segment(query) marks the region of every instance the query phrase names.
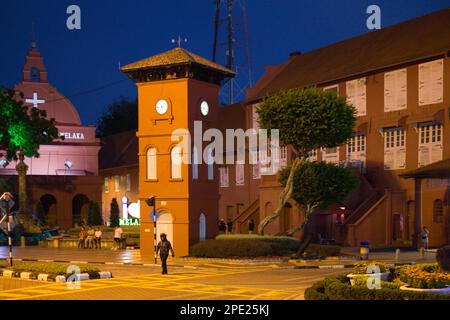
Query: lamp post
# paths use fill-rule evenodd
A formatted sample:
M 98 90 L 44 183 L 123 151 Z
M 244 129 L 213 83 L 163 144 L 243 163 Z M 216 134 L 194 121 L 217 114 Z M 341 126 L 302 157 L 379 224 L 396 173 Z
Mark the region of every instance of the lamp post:
M 152 214 L 154 229 L 154 259 L 156 265 L 157 263 L 157 232 L 156 213 L 157 215 L 156 208 L 156 196 L 151 196 L 150 198 L 146 200 L 147 205 L 150 207 L 152 207 Z

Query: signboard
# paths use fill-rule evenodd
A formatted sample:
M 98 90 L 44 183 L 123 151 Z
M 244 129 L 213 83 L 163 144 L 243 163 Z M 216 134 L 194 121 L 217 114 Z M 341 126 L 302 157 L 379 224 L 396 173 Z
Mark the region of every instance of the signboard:
M 122 226 L 140 226 L 140 220 L 138 219 L 119 219 L 119 225 Z
M 76 132 L 61 132 L 60 135 L 63 136 L 64 136 L 65 140 L 85 140 L 85 138 L 84 133 Z

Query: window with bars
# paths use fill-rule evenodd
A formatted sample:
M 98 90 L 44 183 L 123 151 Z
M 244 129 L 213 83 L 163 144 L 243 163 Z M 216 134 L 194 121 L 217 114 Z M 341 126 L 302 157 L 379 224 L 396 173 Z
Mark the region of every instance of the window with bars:
M 366 158 L 366 136 L 362 134 L 355 134 L 349 141 L 347 145 L 348 149 L 347 148 L 348 154 L 348 160 L 350 161 L 354 161 L 365 162 Z
M 396 128 L 392 129 L 384 129 L 384 165 L 386 170 L 390 170 L 403 169 L 406 167 L 406 133 L 404 129 L 400 128 Z
M 442 142 L 443 138 L 443 128 L 441 124 L 429 124 L 419 124 L 419 134 L 418 163 L 419 167 L 425 166 L 432 163 L 439 161 L 443 159 L 443 146 Z
M 336 164 L 339 163 L 339 147 L 334 147 L 336 148 L 323 148 L 321 149 L 322 161 L 324 161 L 328 163 L 332 163 Z

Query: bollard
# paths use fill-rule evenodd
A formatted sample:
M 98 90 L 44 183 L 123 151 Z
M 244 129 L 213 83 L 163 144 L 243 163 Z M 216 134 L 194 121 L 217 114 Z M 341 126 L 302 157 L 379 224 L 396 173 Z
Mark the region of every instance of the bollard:
M 423 247 L 421 247 L 420 250 L 420 254 L 423 259 L 425 256 L 425 251 Z
M 26 246 L 26 240 L 24 236 L 21 236 L 21 248 L 25 248 Z
M 398 261 L 399 259 L 400 254 L 400 250 L 398 247 L 395 252 L 395 260 Z

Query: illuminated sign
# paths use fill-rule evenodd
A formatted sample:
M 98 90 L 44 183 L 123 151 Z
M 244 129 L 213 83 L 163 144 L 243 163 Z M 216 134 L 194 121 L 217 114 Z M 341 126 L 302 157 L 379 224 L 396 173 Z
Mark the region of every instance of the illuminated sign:
M 119 225 L 122 226 L 140 226 L 140 220 L 138 219 L 119 219 Z
M 83 133 L 71 132 L 61 132 L 60 134 L 62 137 L 63 135 L 66 140 L 85 140 L 85 137 Z

